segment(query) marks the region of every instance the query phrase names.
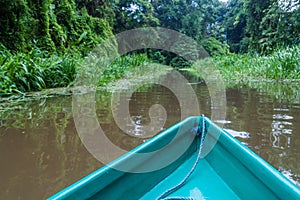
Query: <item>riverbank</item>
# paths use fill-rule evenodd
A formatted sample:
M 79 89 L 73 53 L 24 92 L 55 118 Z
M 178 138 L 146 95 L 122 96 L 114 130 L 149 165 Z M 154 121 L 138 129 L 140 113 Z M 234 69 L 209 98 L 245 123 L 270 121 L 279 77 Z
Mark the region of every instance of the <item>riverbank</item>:
M 0 93 L 1 97 L 15 94 L 19 94 L 23 95 L 27 92 L 38 91 L 49 88 L 66 87 L 72 84 L 76 75 L 76 69 L 80 64 L 82 58 L 78 52 L 66 52 L 62 54 L 56 53 L 49 54 L 45 51 L 36 48 L 27 53 L 23 53 L 21 52 L 15 53 L 3 48 L 0 52 Z
M 54 88 L 71 87 L 74 83 L 78 69 L 81 69 L 81 65 L 84 60 L 83 56 L 77 51 L 67 51 L 62 54 L 55 53 L 49 54 L 45 51 L 38 49 L 34 49 L 27 53 L 13 53 L 3 48 L 0 52 L 0 97 L 7 97 L 15 94 L 24 96 L 27 92 L 42 91 L 46 89 Z M 270 81 L 293 82 L 300 83 L 300 45 L 279 50 L 267 56 L 261 56 L 257 54 L 252 55 L 248 54 L 231 54 L 209 58 L 218 70 L 219 69 L 226 86 L 231 87 L 237 84 L 246 84 L 255 82 Z M 105 86 L 123 77 L 129 71 L 138 66 L 145 66 L 152 62 L 145 54 L 133 54 L 116 59 L 104 72 L 99 81 L 99 86 Z M 192 67 L 187 69 L 197 76 L 201 76 L 196 69 Z M 208 60 L 203 60 L 204 65 Z
M 96 90 L 111 93 L 117 90 L 122 90 L 134 87 L 138 85 L 142 85 L 149 86 L 146 84 L 150 83 L 169 72 L 174 68 L 152 63 L 150 65 L 150 61 L 145 54 L 134 54 L 117 58 L 103 73 L 98 82 L 98 85 L 94 85 Z M 64 87 L 60 87 L 45 89 L 40 90 L 42 91 L 32 91 L 21 93 L 8 93 L 0 95 L 0 112 L 8 111 L 12 110 L 21 109 L 24 103 L 29 101 L 45 99 L 62 96 L 69 96 L 73 94 L 74 90 L 73 84 L 79 86 L 76 83 L 77 79 L 73 79 L 71 83 Z M 81 66 L 82 60 L 79 61 L 81 62 L 77 61 L 78 66 L 74 66 L 77 68 Z M 53 80 L 54 83 L 57 80 Z M 77 75 L 75 73 L 74 77 Z
M 300 46 L 299 46 L 290 47 L 276 51 L 269 55 L 263 56 L 256 54 L 233 54 L 231 53 L 227 55 L 213 57 L 208 60 L 203 60 L 204 66 L 206 62 L 207 63 L 211 63 L 219 70 L 226 85 L 228 86 L 236 84 L 252 82 L 271 81 L 294 82 L 300 82 Z M 196 67 L 192 67 L 187 71 L 191 71 L 195 76 L 202 76 L 197 71 Z
M 40 49 L 36 48 L 27 53 L 15 53 L 3 48 L 0 52 L 0 97 L 7 97 L 13 95 L 19 95 L 23 96 L 29 92 L 42 91 L 46 89 L 54 88 L 71 87 L 74 83 L 78 71 L 82 66 L 84 58 L 79 51 L 67 51 L 63 53 L 52 53 L 50 54 Z M 103 86 L 110 82 L 120 79 L 124 73 L 133 68 L 140 65 L 151 62 L 150 61 L 145 54 L 132 54 L 116 59 L 104 72 L 99 81 L 99 86 Z

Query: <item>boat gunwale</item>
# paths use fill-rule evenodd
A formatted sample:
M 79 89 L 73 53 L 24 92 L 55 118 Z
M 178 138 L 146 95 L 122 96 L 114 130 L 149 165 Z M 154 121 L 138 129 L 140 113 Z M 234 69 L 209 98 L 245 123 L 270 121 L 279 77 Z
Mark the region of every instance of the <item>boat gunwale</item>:
M 209 119 L 205 117 L 205 123 L 208 128 L 208 132 L 211 127 L 220 133 L 208 134 L 211 136 L 225 149 L 238 160 L 256 177 L 268 188 L 273 192 L 276 196 L 281 197 L 285 196 L 289 194 L 290 199 L 296 199 L 300 197 L 300 188 L 294 183 L 286 177 L 265 160 L 253 151 L 248 147 L 240 142 L 240 141 L 225 130 L 220 128 Z M 273 183 L 271 188 L 269 183 Z M 280 190 L 277 189 L 280 188 Z
M 84 190 L 84 187 L 90 184 L 91 182 L 99 180 L 103 175 L 108 173 L 118 167 L 115 166 L 123 162 L 125 162 L 132 157 L 133 157 L 138 153 L 142 151 L 146 148 L 150 148 L 153 143 L 158 142 L 162 139 L 166 137 L 170 137 L 173 135 L 172 132 L 177 129 L 180 129 L 182 125 L 183 125 L 190 121 L 197 122 L 198 126 L 200 123 L 201 116 L 191 116 L 175 124 L 146 141 L 146 142 L 139 145 L 128 152 L 115 159 L 109 163 L 103 166 L 78 180 L 72 184 L 63 189 L 59 191 L 55 194 L 49 197 L 48 200 L 65 199 L 72 195 L 80 190 Z M 112 179 L 111 179 L 109 183 L 105 183 L 102 187 L 102 189 L 108 186 L 126 174 L 128 172 L 118 171 L 119 173 Z M 94 189 L 98 191 L 96 191 L 91 193 L 87 195 L 87 199 L 91 197 L 101 190 L 101 186 L 100 189 Z M 174 137 L 178 140 L 182 137 L 187 135 L 184 133 L 179 134 L 177 133 Z M 142 160 L 140 164 L 144 163 Z M 193 137 L 195 140 L 195 134 Z M 187 146 L 186 150 L 189 148 Z M 155 155 L 153 153 L 153 158 Z
M 205 117 L 206 130 L 213 139 L 233 156 L 254 176 L 264 184 L 266 188 L 269 188 L 276 197 L 290 197 L 287 199 L 296 199 L 300 197 L 300 188 L 262 158 L 227 132 L 227 131 L 220 128 L 209 119 Z M 94 181 L 98 183 L 102 176 L 111 171 L 113 166 L 122 163 L 135 154 L 149 148 L 153 142 L 158 142 L 165 137 L 169 137 L 173 130 L 184 124 L 190 120 L 196 120 L 200 126 L 201 124 L 201 117 L 199 116 L 188 117 L 188 118 L 173 125 L 142 144 L 134 148 L 130 151 L 114 160 L 109 165 L 105 165 L 91 173 L 69 186 L 50 197 L 49 200 L 58 199 L 65 199 L 77 192 L 85 189 L 84 187 L 90 184 Z M 114 177 L 109 183 L 102 183 L 100 189 L 94 188 L 95 192 L 89 194 L 94 195 L 103 189 L 122 177 L 127 172 L 123 172 Z M 205 160 L 209 153 L 203 157 Z M 182 134 L 183 137 L 186 134 Z

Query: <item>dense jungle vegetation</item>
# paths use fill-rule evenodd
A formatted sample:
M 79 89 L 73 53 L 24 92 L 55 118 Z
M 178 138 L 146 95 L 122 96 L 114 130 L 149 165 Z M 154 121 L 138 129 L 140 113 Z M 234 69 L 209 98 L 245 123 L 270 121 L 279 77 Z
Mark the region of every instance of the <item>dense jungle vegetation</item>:
M 152 26 L 159 26 L 175 30 L 185 34 L 200 43 L 210 54 L 226 79 L 244 80 L 248 78 L 253 79 L 300 79 L 300 0 L 230 0 L 226 3 L 216 0 L 123 0 L 0 0 L 0 96 L 8 95 L 14 93 L 24 93 L 28 91 L 36 91 L 48 88 L 71 86 L 74 81 L 78 67 L 88 52 L 107 38 L 117 33 L 134 28 Z M 121 59 L 115 63 L 101 79 L 100 83 L 120 78 L 124 72 L 142 63 L 155 61 L 181 68 L 188 65 L 175 55 L 161 51 L 148 51 L 141 55 L 132 54 L 127 58 Z M 127 63 L 125 69 L 123 63 Z

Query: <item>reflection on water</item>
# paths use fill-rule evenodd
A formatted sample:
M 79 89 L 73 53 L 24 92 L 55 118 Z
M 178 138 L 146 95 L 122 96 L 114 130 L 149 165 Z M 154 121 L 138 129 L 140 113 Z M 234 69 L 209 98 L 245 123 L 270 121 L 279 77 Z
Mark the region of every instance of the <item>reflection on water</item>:
M 81 144 L 79 137 L 78 138 L 74 124 L 71 118 L 71 97 L 60 97 L 46 100 L 28 102 L 23 105 L 22 108 L 14 111 L 1 112 L 0 143 L 0 156 L 1 160 L 0 171 L 0 199 L 41 199 L 66 186 L 100 166 L 98 162 L 93 159 Z
M 72 115 L 72 98 L 67 96 L 30 101 L 21 104 L 17 110 L 1 110 L 0 115 L 0 156 L 1 160 L 0 171 L 0 199 L 41 199 L 51 195 L 96 169 L 102 166 L 85 148 L 77 134 Z M 295 182 L 300 182 L 300 114 L 300 104 L 299 99 L 279 98 L 257 89 L 253 89 L 246 87 L 236 87 L 227 90 L 227 120 L 217 122 L 223 124 L 227 130 Z M 110 140 L 122 149 L 129 150 L 148 139 L 139 136 L 146 134 L 143 125 L 150 123 L 149 110 L 153 104 L 161 104 L 167 112 L 167 118 L 164 128 L 180 121 L 180 109 L 179 104 L 172 92 L 166 88 L 156 85 L 141 88 L 133 94 L 129 101 L 132 123 L 127 126 L 129 134 L 125 134 L 116 126 L 111 109 L 111 93 L 100 91 L 96 94 L 96 113 L 99 122 Z M 190 81 L 198 84 L 190 84 L 198 95 L 201 112 L 207 116 L 211 114 L 209 93 L 204 83 L 192 77 Z
M 232 136 L 241 139 L 239 138 L 246 139 L 250 138 L 250 134 L 247 132 L 239 131 L 241 132 L 229 129 L 225 129 L 226 131 L 232 135 Z
M 280 94 L 277 89 L 273 96 L 270 91 L 266 91 L 261 89 L 252 89 L 245 87 L 233 88 L 227 90 L 227 118 L 233 123 L 226 124 L 226 128 L 249 133 L 249 137 L 245 138 L 237 137 L 243 142 L 249 146 L 254 151 L 261 156 L 294 182 L 299 185 L 300 181 L 300 126 L 300 110 L 299 106 L 300 100 L 298 91 L 285 96 L 286 92 L 282 89 L 282 86 L 276 86 L 280 83 L 271 83 L 276 89 L 280 88 L 284 93 Z M 295 84 L 294 87 L 299 88 L 299 84 Z M 294 88 L 291 84 L 291 89 L 286 91 L 290 91 Z M 265 88 L 269 88 L 268 84 Z

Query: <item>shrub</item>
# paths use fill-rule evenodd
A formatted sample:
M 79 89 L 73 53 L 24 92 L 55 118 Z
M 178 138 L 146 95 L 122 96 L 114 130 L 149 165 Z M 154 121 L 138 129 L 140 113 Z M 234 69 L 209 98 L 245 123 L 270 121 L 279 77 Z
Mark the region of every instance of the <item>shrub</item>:
M 229 52 L 229 46 L 225 44 L 223 44 L 219 41 L 216 39 L 212 37 L 209 38 L 201 41 L 201 44 L 206 51 L 211 55 L 209 56 L 220 56 L 227 55 Z

